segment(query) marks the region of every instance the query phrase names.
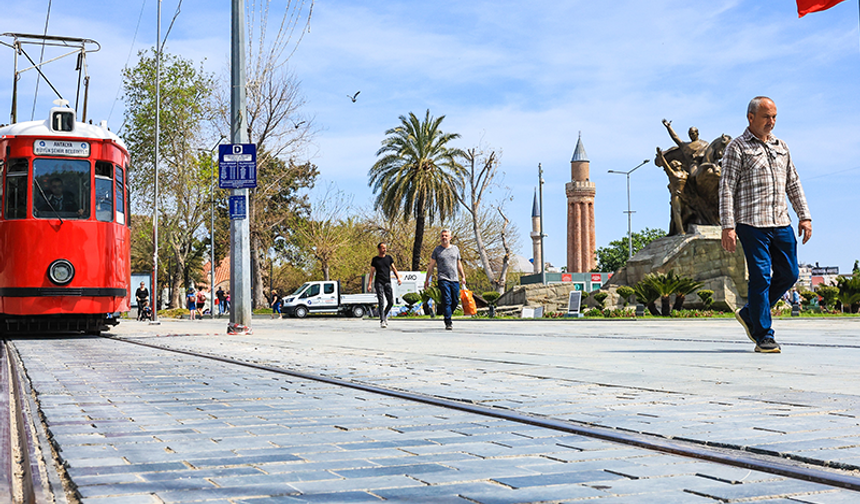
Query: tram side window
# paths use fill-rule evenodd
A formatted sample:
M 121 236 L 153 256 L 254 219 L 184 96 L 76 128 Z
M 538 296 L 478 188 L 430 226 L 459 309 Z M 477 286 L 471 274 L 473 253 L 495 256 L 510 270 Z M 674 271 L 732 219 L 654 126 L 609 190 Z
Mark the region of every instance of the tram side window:
M 114 217 L 113 202 L 113 166 L 110 162 L 96 161 L 95 166 L 96 171 L 95 175 L 95 195 L 96 217 L 98 221 L 107 222 L 112 222 Z
M 75 160 L 38 158 L 33 163 L 34 170 L 33 187 L 33 212 L 37 218 L 89 219 L 90 214 L 91 186 L 90 182 L 91 164 L 85 160 Z
M 125 196 L 124 171 L 118 164 L 115 168 L 116 186 L 115 190 L 116 200 L 116 222 L 120 224 L 125 224 Z
M 27 183 L 28 161 L 26 158 L 18 158 L 9 160 L 7 170 L 5 193 L 5 201 L 4 214 L 6 219 L 22 219 L 26 217 L 27 204 L 26 200 L 27 192 Z
M 6 219 L 22 219 L 26 217 L 27 202 L 26 201 L 27 184 L 28 160 L 25 158 L 9 159 L 7 170 L 6 189 L 5 187 L 6 199 L 4 213 Z

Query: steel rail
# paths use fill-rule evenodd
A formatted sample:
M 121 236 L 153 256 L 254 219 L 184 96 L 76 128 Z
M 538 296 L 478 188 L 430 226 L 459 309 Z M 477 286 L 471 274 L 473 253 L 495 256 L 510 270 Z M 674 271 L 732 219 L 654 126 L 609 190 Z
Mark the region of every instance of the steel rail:
M 3 466 L 3 481 L 0 485 L 0 490 L 5 490 L 10 497 L 10 502 L 36 503 L 36 495 L 33 484 L 35 475 L 31 472 L 31 447 L 30 438 L 27 434 L 24 420 L 21 390 L 18 374 L 8 347 L 8 342 L 4 340 L 2 346 L 2 375 L 0 387 L 6 405 L 0 431 L 5 435 L 0 447 L 5 456 L 1 462 Z
M 676 439 L 658 435 L 592 425 L 571 420 L 561 420 L 479 405 L 470 402 L 375 386 L 358 382 L 248 362 L 221 356 L 155 345 L 150 343 L 103 335 L 103 338 L 194 357 L 203 358 L 220 362 L 343 387 L 475 414 L 603 440 L 674 455 L 683 456 L 730 466 L 759 471 L 799 480 L 817 483 L 860 492 L 860 477 L 843 472 L 828 471 L 797 460 L 786 457 L 750 452 L 739 447 L 707 445 L 700 441 Z

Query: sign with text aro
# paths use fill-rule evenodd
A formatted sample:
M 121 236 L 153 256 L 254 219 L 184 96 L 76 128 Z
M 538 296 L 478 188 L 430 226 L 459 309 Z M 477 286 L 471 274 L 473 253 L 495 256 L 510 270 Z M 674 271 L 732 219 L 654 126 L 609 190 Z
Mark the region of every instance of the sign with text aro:
M 256 144 L 229 144 L 227 145 L 219 145 L 219 188 L 230 189 L 257 188 Z
M 228 203 L 229 201 L 229 216 L 230 220 L 243 220 L 247 218 L 247 201 L 246 196 L 242 195 L 237 196 L 229 196 Z

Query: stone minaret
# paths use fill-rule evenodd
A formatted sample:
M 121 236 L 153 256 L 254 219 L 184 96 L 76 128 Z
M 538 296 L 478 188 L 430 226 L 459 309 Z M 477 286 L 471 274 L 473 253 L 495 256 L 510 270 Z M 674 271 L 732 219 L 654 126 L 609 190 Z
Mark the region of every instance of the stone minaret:
M 539 274 L 541 271 L 540 265 L 542 264 L 542 260 L 540 244 L 541 232 L 542 232 L 540 222 L 540 209 L 536 189 L 535 191 L 533 206 L 531 217 L 532 225 L 532 231 L 530 235 L 533 242 L 533 272 Z
M 595 184 L 589 180 L 589 161 L 581 140 L 580 133 L 571 161 L 571 182 L 566 184 L 568 218 L 567 249 L 567 272 L 589 272 L 596 266 L 596 257 L 594 208 Z

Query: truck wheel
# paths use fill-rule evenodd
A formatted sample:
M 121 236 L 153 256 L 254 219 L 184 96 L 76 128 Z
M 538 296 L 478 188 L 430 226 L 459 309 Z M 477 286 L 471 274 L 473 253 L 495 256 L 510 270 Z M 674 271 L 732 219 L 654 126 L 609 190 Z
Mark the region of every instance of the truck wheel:
M 308 309 L 303 306 L 299 306 L 295 308 L 295 316 L 300 319 L 305 318 L 308 314 Z
M 361 318 L 365 315 L 365 311 L 366 311 L 364 307 L 360 305 L 357 305 L 352 308 L 352 316 L 356 318 Z

